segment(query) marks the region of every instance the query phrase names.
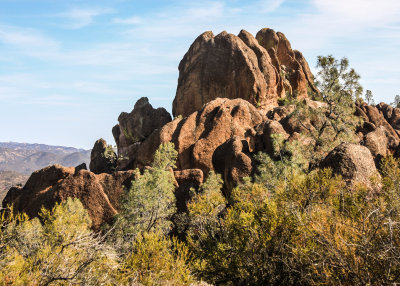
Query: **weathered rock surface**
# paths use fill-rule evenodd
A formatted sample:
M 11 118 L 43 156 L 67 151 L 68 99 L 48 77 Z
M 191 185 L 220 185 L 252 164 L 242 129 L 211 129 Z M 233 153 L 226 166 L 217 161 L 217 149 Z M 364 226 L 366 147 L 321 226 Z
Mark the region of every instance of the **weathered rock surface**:
M 397 142 L 400 140 L 399 136 L 390 123 L 388 122 L 383 114 L 377 107 L 364 103 L 356 106 L 356 115 L 357 115 L 363 118 L 365 122 L 369 122 L 371 127 L 376 128 L 382 126 L 388 134 L 394 138 Z M 392 121 L 395 122 L 395 120 Z
M 107 142 L 101 138 L 95 142 L 94 146 L 91 152 L 91 159 L 89 167 L 92 172 L 96 174 L 107 173 L 112 173 L 116 170 L 117 162 L 117 156 L 113 149 L 111 145 L 107 145 Z
M 199 169 L 187 169 L 180 171 L 174 171 L 174 176 L 179 186 L 177 188 L 175 192 L 177 211 L 179 213 L 187 211 L 187 202 L 191 199 L 192 195 L 192 190 L 197 191 L 199 187 L 203 182 L 204 176 L 203 172 Z
M 347 143 L 342 143 L 327 155 L 327 156 L 320 165 L 324 168 L 331 167 L 334 173 L 342 175 L 343 179 L 349 183 L 349 184 L 354 186 L 359 183 L 363 184 L 369 188 L 371 185 L 370 178 L 374 176 L 380 176 L 375 166 L 374 160 L 370 151 L 367 147 L 355 144 Z
M 33 217 L 37 216 L 43 206 L 48 209 L 52 208 L 56 202 L 60 202 L 70 197 L 78 198 L 87 210 L 92 220 L 92 229 L 98 230 L 103 222 L 110 222 L 117 213 L 120 198 L 124 191 L 124 187 L 129 185 L 134 176 L 134 171 L 116 172 L 112 175 L 104 173 L 97 175 L 86 170 L 75 171 L 73 167 L 63 167 L 59 165 L 54 165 L 35 172 L 30 177 L 24 187 L 17 187 L 11 188 L 2 203 L 3 207 L 13 204 L 15 212 L 25 212 L 29 217 Z
M 170 114 L 163 108 L 154 109 L 149 102 L 147 97 L 141 97 L 136 103 L 131 113 L 122 112 L 118 118 L 119 124 L 115 126 L 112 131 L 118 150 L 119 155 L 122 157 L 121 163 L 125 165 L 126 168 L 130 166 L 130 162 L 126 155 L 130 153 L 134 145 L 144 140 L 155 130 L 160 128 L 172 120 Z
M 292 50 L 289 42 L 282 33 L 276 33 L 270 29 L 264 29 L 257 33 L 257 39 L 243 29 L 237 37 L 224 31 L 216 36 L 211 32 L 205 32 L 196 39 L 180 63 L 178 85 L 176 95 L 173 104 L 173 115 L 187 117 L 192 113 L 201 109 L 205 103 L 209 102 L 216 98 L 241 98 L 261 108 L 269 108 L 277 105 L 277 99 L 285 96 L 286 93 L 295 94 L 300 97 L 307 97 L 307 91 L 308 87 L 316 91 L 313 81 L 313 77 L 306 61 L 300 52 Z
M 376 158 L 378 157 L 381 158 L 387 155 L 389 150 L 389 144 L 388 140 L 387 135 L 383 126 L 377 127 L 374 131 L 370 132 L 364 136 L 364 144 L 370 151 L 373 157 Z
M 248 102 L 242 99 L 237 99 L 231 100 L 223 98 L 217 98 L 204 106 L 199 112 L 195 112 L 185 119 L 178 118 L 167 124 L 159 130 L 154 131 L 147 139 L 140 144 L 136 145 L 134 152 L 128 155 L 135 162 L 134 167 L 140 167 L 149 165 L 155 151 L 161 143 L 169 142 L 173 142 L 178 153 L 177 167 L 181 170 L 197 168 L 202 170 L 206 176 L 209 171 L 214 169 L 212 162 L 212 157 L 215 150 L 224 143 L 235 136 L 247 141 L 250 151 L 255 151 L 255 137 L 258 128 L 262 128 L 261 124 L 265 119 L 263 115 L 252 105 Z
M 265 123 L 263 131 L 263 148 L 260 150 L 264 150 L 266 153 L 271 154 L 274 152 L 273 143 L 274 136 L 280 136 L 285 140 L 289 139 L 289 135 L 285 130 L 279 121 L 274 120 L 270 120 Z
M 389 123 L 399 136 L 400 136 L 400 108 L 395 108 L 387 104 L 383 103 L 379 103 L 376 107 L 383 115 L 387 122 Z
M 279 32 L 275 33 L 272 29 L 265 28 L 256 33 L 256 38 L 262 47 L 263 46 L 273 58 L 277 57 L 277 60 L 273 61 L 275 67 L 279 74 L 283 73 L 284 77 L 283 80 L 288 80 L 290 90 L 297 93 L 298 97 L 307 97 L 308 89 L 309 88 L 314 91 L 318 91 L 317 90 L 314 84 L 314 78 L 307 62 L 301 52 L 292 49 L 290 43 L 283 33 Z
M 366 103 L 356 105 L 356 114 L 362 118 L 364 122 L 362 128 L 359 130 L 362 132 L 364 145 L 368 147 L 375 158 L 376 163 L 379 164 L 380 159 L 384 156 L 395 153 L 399 146 L 400 140 L 399 133 L 400 129 L 394 129 L 399 127 L 400 113 L 400 109 L 392 107 L 386 104 L 381 103 L 376 106 L 367 105 Z
M 233 138 L 227 141 L 216 149 L 213 156 L 212 160 L 213 166 L 216 172 L 222 174 L 224 182 L 224 191 L 230 191 L 237 185 L 242 182 L 243 178 L 251 175 L 253 168 L 253 164 L 247 140 L 241 140 L 239 136 L 234 136 Z

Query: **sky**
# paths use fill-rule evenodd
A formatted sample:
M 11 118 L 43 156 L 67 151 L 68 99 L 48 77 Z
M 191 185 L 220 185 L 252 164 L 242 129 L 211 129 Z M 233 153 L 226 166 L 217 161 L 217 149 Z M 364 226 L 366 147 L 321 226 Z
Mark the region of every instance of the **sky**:
M 400 0 L 248 0 L 194 1 L 174 0 L 164 1 L 92 0 L 0 0 L 0 142 L 8 141 L 69 146 L 90 149 L 98 138 L 102 138 L 115 145 L 111 131 L 122 111 L 130 112 L 138 99 L 146 95 L 154 107 L 164 107 L 170 112 L 177 85 L 179 63 L 193 41 L 201 32 L 212 30 L 216 35 L 224 30 L 237 35 L 243 28 L 254 35 L 262 28 L 267 27 L 284 33 L 291 43 L 292 48 L 302 51 L 314 73 L 317 56 L 330 54 L 337 58 L 348 57 L 351 66 L 360 74 L 363 87 L 372 91 L 376 102 L 392 102 L 395 95 L 400 93 Z

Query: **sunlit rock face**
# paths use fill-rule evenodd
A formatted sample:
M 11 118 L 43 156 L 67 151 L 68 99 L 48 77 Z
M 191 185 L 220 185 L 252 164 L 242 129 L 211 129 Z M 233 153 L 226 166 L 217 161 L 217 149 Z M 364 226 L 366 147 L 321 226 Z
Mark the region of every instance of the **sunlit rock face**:
M 179 67 L 179 76 L 176 96 L 173 102 L 173 116 L 181 115 L 185 117 L 202 108 L 204 104 L 218 97 L 232 99 L 241 98 L 262 109 L 269 109 L 277 104 L 277 99 L 289 94 L 304 98 L 307 97 L 308 90 L 317 91 L 313 82 L 313 76 L 306 61 L 300 52 L 292 49 L 289 42 L 282 33 L 276 33 L 271 29 L 262 29 L 257 34 L 256 38 L 243 29 L 237 36 L 224 31 L 216 36 L 211 32 L 206 32 L 200 35 L 193 43 L 181 61 Z

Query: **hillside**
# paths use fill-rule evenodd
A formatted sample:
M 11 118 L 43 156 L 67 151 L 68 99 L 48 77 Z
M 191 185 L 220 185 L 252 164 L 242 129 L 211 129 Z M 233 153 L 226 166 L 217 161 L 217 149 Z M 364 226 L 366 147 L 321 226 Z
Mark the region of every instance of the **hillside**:
M 79 149 L 70 147 L 57 146 L 53 146 L 42 144 L 33 144 L 9 142 L 0 142 L 0 170 L 7 171 L 14 171 L 19 173 L 28 175 L 34 171 L 53 164 L 60 164 L 66 166 L 76 166 L 82 163 L 86 163 L 88 166 L 90 159 L 90 150 Z

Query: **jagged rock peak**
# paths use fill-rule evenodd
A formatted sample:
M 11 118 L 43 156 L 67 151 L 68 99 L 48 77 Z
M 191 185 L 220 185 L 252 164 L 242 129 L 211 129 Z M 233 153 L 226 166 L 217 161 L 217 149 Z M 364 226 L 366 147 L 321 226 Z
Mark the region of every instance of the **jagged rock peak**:
M 306 61 L 300 52 L 292 49 L 290 43 L 282 33 L 276 33 L 271 29 L 262 29 L 257 34 L 256 38 L 243 29 L 238 36 L 223 31 L 216 36 L 209 30 L 197 37 L 179 64 L 179 76 L 177 90 L 172 109 L 174 116 L 181 115 L 185 117 L 202 108 L 204 104 L 216 98 L 243 98 L 259 108 L 268 109 L 277 105 L 277 99 L 283 97 L 288 93 L 295 94 L 299 97 L 306 97 L 309 89 L 317 91 L 313 82 L 313 76 Z
M 113 135 L 118 148 L 118 154 L 121 158 L 120 163 L 124 168 L 128 167 L 129 162 L 125 159 L 127 154 L 131 153 L 130 149 L 136 144 L 138 144 L 146 139 L 155 130 L 160 128 L 172 120 L 171 115 L 163 108 L 153 108 L 147 97 L 142 97 L 135 103 L 134 108 L 130 113 L 122 112 L 118 118 L 119 125 L 118 123 L 112 130 Z
M 107 173 L 111 174 L 115 171 L 117 162 L 117 156 L 111 145 L 108 145 L 106 141 L 102 138 L 95 142 L 94 146 L 91 152 L 91 159 L 89 167 L 92 172 L 96 174 Z

